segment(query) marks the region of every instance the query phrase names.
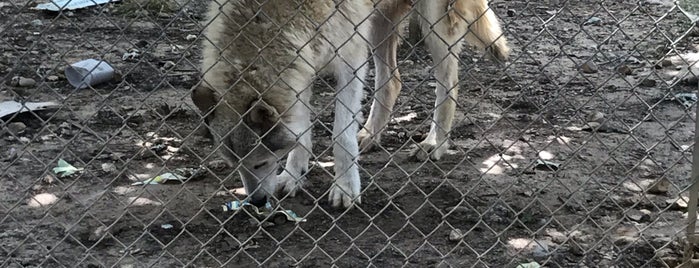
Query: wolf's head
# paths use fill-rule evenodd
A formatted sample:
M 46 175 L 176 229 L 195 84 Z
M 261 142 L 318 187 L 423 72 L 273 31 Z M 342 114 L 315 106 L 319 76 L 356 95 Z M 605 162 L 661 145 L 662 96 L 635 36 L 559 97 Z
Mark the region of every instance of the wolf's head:
M 251 96 L 237 96 L 232 93 L 227 93 L 223 98 L 215 91 L 205 85 L 198 85 L 192 92 L 192 100 L 204 116 L 206 124 L 214 141 L 215 149 L 230 164 L 238 169 L 251 203 L 260 206 L 264 205 L 276 189 L 276 178 L 279 160 L 290 151 L 296 143 L 296 138 L 285 126 L 278 110 L 262 99 L 247 100 Z

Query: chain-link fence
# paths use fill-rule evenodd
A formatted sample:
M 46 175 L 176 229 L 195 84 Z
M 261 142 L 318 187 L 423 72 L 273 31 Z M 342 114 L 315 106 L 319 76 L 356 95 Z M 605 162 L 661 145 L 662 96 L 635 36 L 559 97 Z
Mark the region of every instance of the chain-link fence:
M 695 63 L 699 58 L 691 5 L 662 0 L 569 1 L 387 0 L 228 0 L 196 1 L 180 0 L 56 1 L 49 3 L 0 0 L 0 267 L 136 267 L 361 266 L 384 267 L 673 267 L 693 264 L 697 197 L 690 199 L 697 80 Z

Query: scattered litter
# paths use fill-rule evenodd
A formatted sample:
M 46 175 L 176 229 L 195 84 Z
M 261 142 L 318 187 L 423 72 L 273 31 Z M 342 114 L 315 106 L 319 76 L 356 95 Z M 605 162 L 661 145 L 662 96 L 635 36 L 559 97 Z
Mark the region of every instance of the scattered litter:
M 698 100 L 696 93 L 678 93 L 671 97 L 670 98 L 670 99 L 674 99 L 687 108 L 688 108 L 695 104 Z
M 287 221 L 296 222 L 306 222 L 306 219 L 299 217 L 297 214 L 290 210 L 280 210 L 272 211 L 271 203 L 267 202 L 263 208 L 259 208 L 256 206 L 246 201 L 241 202 L 236 200 L 225 203 L 222 207 L 224 212 L 231 211 L 237 211 L 246 208 L 250 208 L 249 212 L 251 212 L 256 215 L 258 219 L 263 219 L 267 217 L 271 214 L 276 214 L 271 217 L 272 222 L 278 225 L 282 224 Z
M 531 263 L 526 263 L 520 264 L 515 268 L 539 268 L 541 267 L 539 263 L 535 262 L 529 262 Z
M 130 51 L 125 53 L 122 55 L 122 59 L 123 61 L 134 60 L 140 57 L 141 54 L 139 50 L 135 49 L 130 49 Z
M 602 19 L 598 17 L 593 17 L 595 16 L 591 17 L 586 21 L 582 24 L 585 25 L 601 25 L 602 23 Z
M 141 253 L 141 249 L 139 248 L 130 248 L 125 250 L 121 250 L 120 249 L 119 254 L 128 255 L 138 254 Z
M 117 2 L 120 0 L 52 0 L 50 3 L 46 3 L 37 5 L 32 9 L 41 10 L 51 11 L 72 10 L 79 9 L 103 4 L 111 2 Z
M 49 109 L 58 107 L 58 103 L 52 102 L 51 101 L 47 102 L 25 102 L 24 105 L 22 103 L 14 101 L 4 101 L 0 103 L 0 118 L 4 117 L 8 115 L 26 112 L 31 111 L 36 111 Z
M 538 159 L 536 164 L 534 167 L 534 169 L 549 171 L 556 171 L 559 169 L 560 165 L 559 163 L 556 163 L 544 160 Z
M 68 163 L 64 160 L 63 159 L 59 159 L 56 167 L 53 168 L 53 172 L 59 176 L 60 177 L 64 177 L 72 175 L 83 170 L 83 168 L 77 168 Z
M 135 182 L 130 185 L 158 184 L 162 184 L 166 183 L 170 181 L 180 181 L 178 182 L 183 183 L 191 178 L 193 179 L 199 177 L 204 174 L 205 169 L 201 168 L 179 168 L 172 172 L 165 173 L 144 181 Z
M 171 224 L 162 224 L 161 227 L 163 229 L 171 229 L 175 227 Z
M 93 86 L 110 80 L 114 77 L 114 70 L 106 61 L 91 59 L 87 59 L 72 64 L 65 69 L 65 75 L 70 84 L 79 89 L 85 88 L 89 86 Z

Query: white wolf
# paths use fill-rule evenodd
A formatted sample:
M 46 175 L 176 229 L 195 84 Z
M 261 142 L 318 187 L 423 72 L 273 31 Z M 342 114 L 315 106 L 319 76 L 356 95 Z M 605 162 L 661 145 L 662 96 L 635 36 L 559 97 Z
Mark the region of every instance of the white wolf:
M 433 124 L 428 137 L 415 152 L 418 158 L 439 158 L 444 151 L 455 108 L 458 62 L 458 57 L 463 39 L 490 52 L 495 58 L 506 59 L 509 50 L 497 19 L 485 0 L 235 0 L 220 1 L 214 0 L 210 5 L 204 33 L 203 78 L 192 93 L 193 102 L 202 111 L 219 153 L 234 166 L 240 164 L 239 172 L 252 204 L 262 206 L 279 188 L 294 195 L 308 169 L 311 147 L 310 97 L 313 78 L 321 72 L 332 72 L 337 80 L 333 133 L 333 145 L 335 180 L 329 194 L 331 205 L 348 207 L 360 201 L 360 178 L 357 163 L 360 147 L 367 148 L 379 138 L 380 132 L 390 119 L 391 111 L 401 87 L 396 62 L 399 26 L 411 9 L 420 13 L 422 29 L 426 44 L 436 64 L 437 98 Z M 366 126 L 359 132 L 360 108 L 370 48 L 374 50 L 377 91 Z M 276 175 L 279 160 L 288 154 L 286 165 L 282 174 Z

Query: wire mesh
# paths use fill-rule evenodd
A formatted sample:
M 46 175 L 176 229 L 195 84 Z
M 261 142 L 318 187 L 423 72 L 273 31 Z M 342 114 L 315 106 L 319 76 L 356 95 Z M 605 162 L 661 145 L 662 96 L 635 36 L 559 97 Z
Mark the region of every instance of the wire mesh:
M 691 14 L 674 1 L 549 1 L 383 0 L 366 1 L 294 0 L 162 0 L 80 1 L 88 6 L 74 9 L 56 2 L 56 11 L 39 10 L 36 1 L 0 1 L 0 258 L 0 267 L 278 266 L 577 267 L 672 267 L 695 264 L 693 234 L 696 210 L 689 209 L 694 138 L 696 91 L 697 31 Z M 86 59 L 102 60 L 116 71 L 106 80 L 80 89 L 68 81 L 70 65 Z M 53 102 L 43 109 L 11 110 L 11 100 L 31 108 L 32 103 Z M 235 209 L 238 201 L 261 205 L 268 200 L 270 207 Z

